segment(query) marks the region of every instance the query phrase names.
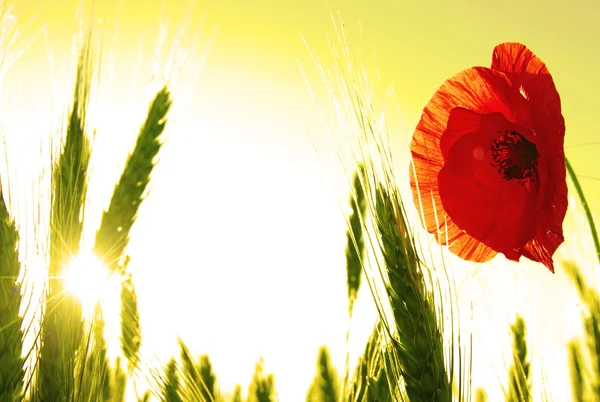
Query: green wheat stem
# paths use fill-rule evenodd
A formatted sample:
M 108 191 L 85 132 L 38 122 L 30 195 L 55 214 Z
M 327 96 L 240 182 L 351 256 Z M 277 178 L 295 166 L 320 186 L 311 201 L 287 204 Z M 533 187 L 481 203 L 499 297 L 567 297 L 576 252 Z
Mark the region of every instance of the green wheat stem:
M 21 294 L 22 290 L 18 278 L 21 267 L 18 255 L 19 236 L 14 221 L 8 211 L 4 196 L 0 188 L 0 401 L 7 401 L 19 400 L 22 396 L 24 384 L 24 362 L 21 356 L 23 348 L 22 318 L 19 313 L 22 298 Z
M 600 242 L 595 224 L 591 210 L 587 201 L 584 195 L 583 190 L 581 186 L 573 168 L 567 158 L 565 158 L 565 162 L 567 170 L 577 192 L 579 198 L 584 209 L 585 214 L 589 225 L 596 252 L 597 258 L 600 263 Z

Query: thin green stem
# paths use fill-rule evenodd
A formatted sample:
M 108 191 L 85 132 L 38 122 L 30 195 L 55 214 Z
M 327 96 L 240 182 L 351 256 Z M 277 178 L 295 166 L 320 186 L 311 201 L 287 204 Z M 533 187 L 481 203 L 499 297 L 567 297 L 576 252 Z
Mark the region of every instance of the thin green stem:
M 600 261 L 600 243 L 591 210 L 588 204 L 584 195 L 583 190 L 571 165 L 565 157 L 565 162 L 567 170 L 577 192 L 579 198 L 584 209 L 586 216 L 590 229 L 594 243 L 599 263 Z

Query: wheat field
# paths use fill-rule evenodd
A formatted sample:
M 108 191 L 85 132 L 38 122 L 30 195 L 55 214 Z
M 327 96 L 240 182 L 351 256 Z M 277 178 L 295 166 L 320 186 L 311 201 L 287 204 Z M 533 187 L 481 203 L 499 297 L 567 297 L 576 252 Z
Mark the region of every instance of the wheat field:
M 0 6 L 0 133 L 3 147 L 0 180 L 0 401 L 353 401 L 600 401 L 600 299 L 597 281 L 600 251 L 595 215 L 600 207 L 595 157 L 598 100 L 589 92 L 600 84 L 595 72 L 598 5 L 585 1 L 580 5 L 507 2 L 499 5 L 434 2 L 426 6 L 403 1 L 242 2 L 79 1 L 52 4 L 38 0 L 16 0 Z M 415 198 L 414 137 L 424 108 L 445 79 L 473 66 L 490 66 L 494 46 L 508 41 L 523 42 L 547 63 L 558 92 L 566 125 L 564 147 L 568 210 L 562 226 L 564 241 L 553 256 L 554 273 L 524 254 L 517 263 L 500 254 L 486 261 L 466 261 L 448 239 L 424 227 L 426 200 Z M 434 219 L 449 219 L 440 209 Z

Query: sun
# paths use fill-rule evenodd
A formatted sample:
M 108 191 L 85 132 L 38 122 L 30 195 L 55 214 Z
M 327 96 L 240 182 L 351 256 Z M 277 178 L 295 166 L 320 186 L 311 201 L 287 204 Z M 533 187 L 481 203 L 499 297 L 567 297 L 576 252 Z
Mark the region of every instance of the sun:
M 107 267 L 102 264 L 91 252 L 83 252 L 76 256 L 69 264 L 64 275 L 67 291 L 77 296 L 81 301 L 84 314 L 88 314 L 92 312 L 97 303 L 102 303 L 111 298 L 115 293 L 120 291 L 119 283 L 121 279 L 116 275 L 111 275 Z

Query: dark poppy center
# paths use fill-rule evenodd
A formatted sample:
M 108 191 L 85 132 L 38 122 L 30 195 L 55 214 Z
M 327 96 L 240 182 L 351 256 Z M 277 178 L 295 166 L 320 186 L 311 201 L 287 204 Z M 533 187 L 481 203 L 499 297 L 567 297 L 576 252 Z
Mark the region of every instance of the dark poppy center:
M 506 180 L 515 180 L 522 184 L 531 180 L 537 180 L 538 176 L 538 164 L 539 154 L 535 145 L 518 132 L 508 130 L 496 138 L 493 143 L 491 148 L 493 160 L 492 166 L 497 168 L 498 174 Z

